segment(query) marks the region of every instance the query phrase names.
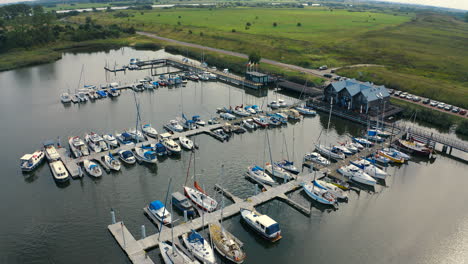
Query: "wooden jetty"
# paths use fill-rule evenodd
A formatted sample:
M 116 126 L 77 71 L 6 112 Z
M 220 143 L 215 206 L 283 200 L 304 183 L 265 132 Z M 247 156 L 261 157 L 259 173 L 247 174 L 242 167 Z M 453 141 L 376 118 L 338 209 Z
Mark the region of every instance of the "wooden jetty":
M 380 144 L 376 144 L 372 147 L 364 150 L 341 161 L 334 163 L 327 167 L 321 167 L 319 172 L 312 172 L 302 175 L 298 175 L 296 179 L 283 184 L 272 186 L 257 194 L 246 199 L 241 199 L 219 185 L 215 185 L 215 190 L 223 192 L 225 196 L 232 200 L 233 204 L 226 206 L 223 210 L 223 218 L 229 218 L 239 213 L 241 208 L 250 208 L 250 209 L 275 199 L 283 201 L 304 215 L 310 216 L 310 209 L 290 199 L 287 194 L 300 189 L 302 183 L 308 183 L 316 179 L 322 178 L 337 170 L 341 166 L 349 164 L 349 161 L 373 153 L 384 145 L 389 143 L 385 142 Z M 167 228 L 163 228 L 160 232 L 141 239 L 137 240 L 129 233 L 122 221 L 108 226 L 109 230 L 133 263 L 145 263 L 146 259 L 143 259 L 139 256 L 145 256 L 145 251 L 159 246 L 159 242 L 166 241 L 171 239 L 171 229 Z M 173 227 L 174 237 L 179 237 L 183 234 L 192 230 L 199 230 L 208 226 L 209 224 L 218 222 L 221 216 L 220 210 L 209 213 L 204 213 L 203 218 L 199 217 L 188 222 Z M 401 132 L 395 136 L 400 136 Z M 343 176 L 341 179 L 346 180 Z M 122 236 L 125 236 L 125 241 Z

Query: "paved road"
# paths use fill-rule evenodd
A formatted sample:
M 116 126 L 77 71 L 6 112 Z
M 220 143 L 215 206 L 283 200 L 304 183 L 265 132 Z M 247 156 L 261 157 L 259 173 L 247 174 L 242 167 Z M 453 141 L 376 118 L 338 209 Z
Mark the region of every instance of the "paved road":
M 468 119 L 468 115 L 461 115 L 457 113 L 453 113 L 452 111 L 449 111 L 435 107 L 434 107 L 429 104 L 424 104 L 423 105 L 422 100 L 418 102 L 414 102 L 413 100 L 405 99 L 407 98 L 402 98 L 398 96 L 392 95 L 392 99 L 393 98 L 407 102 L 409 102 L 423 107 L 441 112 L 448 114 L 455 115 L 453 116 L 463 117 Z

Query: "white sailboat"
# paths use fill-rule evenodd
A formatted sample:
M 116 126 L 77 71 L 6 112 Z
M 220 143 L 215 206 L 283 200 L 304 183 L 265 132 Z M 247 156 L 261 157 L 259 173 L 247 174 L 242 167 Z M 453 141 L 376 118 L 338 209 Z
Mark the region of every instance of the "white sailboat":
M 190 252 L 198 259 L 203 263 L 208 264 L 215 264 L 216 262 L 213 249 L 208 241 L 203 238 L 199 233 L 194 230 L 190 232 L 182 235 L 182 239 L 185 245 Z
M 377 183 L 376 180 L 360 169 L 354 165 L 350 164 L 350 165 L 340 167 L 337 171 L 344 176 L 350 178 L 350 179 L 360 183 L 368 185 L 373 186 Z

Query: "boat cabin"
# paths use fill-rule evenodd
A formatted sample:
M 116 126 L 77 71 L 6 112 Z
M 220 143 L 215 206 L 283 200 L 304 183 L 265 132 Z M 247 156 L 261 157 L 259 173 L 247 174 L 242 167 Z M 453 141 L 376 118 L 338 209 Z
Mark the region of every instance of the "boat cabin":
M 275 237 L 277 233 L 280 232 L 280 228 L 279 224 L 268 216 L 266 215 L 260 215 L 254 212 L 253 213 L 246 216 L 246 217 L 252 224 L 269 238 Z
M 176 192 L 172 194 L 172 202 L 175 207 L 181 211 L 187 211 L 187 216 L 190 217 L 195 215 L 195 211 L 192 205 L 189 201 L 188 198 L 181 193 L 180 192 Z

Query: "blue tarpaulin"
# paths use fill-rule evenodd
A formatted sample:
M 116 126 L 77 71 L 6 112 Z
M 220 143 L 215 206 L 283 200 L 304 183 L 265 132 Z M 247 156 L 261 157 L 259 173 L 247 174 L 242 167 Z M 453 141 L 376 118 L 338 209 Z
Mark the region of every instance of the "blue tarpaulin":
M 164 207 L 163 203 L 161 201 L 157 200 L 152 202 L 151 202 L 149 206 L 150 209 L 154 210 L 158 210 Z

